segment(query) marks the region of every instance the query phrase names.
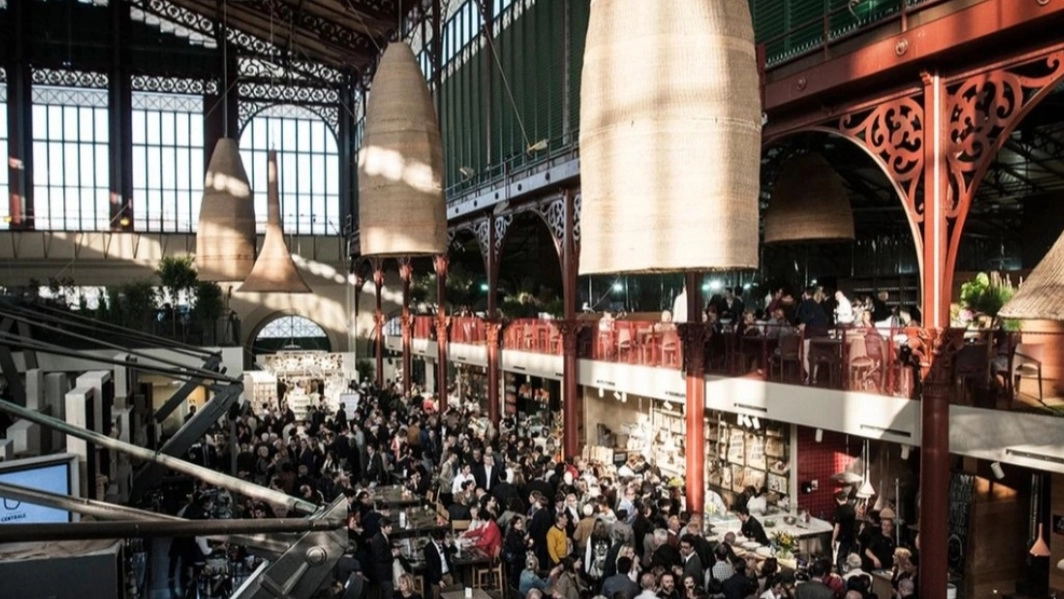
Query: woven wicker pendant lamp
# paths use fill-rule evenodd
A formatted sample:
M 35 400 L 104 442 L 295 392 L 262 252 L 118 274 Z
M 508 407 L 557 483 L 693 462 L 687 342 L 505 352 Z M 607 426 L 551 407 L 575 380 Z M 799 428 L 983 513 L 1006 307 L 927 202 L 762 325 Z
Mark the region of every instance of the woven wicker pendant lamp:
M 820 153 L 807 153 L 786 160 L 781 166 L 765 216 L 764 227 L 764 244 L 820 242 L 853 241 L 855 237 L 853 212 L 842 178 Z
M 753 32 L 748 0 L 592 0 L 582 77 L 581 100 L 581 274 L 753 268 L 758 265 L 758 202 L 762 114 Z
M 363 144 L 359 154 L 359 229 L 361 252 L 363 256 L 403 256 L 443 254 L 447 249 L 445 196 L 443 190 L 443 156 L 442 143 L 434 105 L 423 74 L 410 47 L 405 42 L 392 42 L 382 56 L 367 105 Z
M 277 152 L 272 150 L 268 154 L 268 169 L 267 173 L 268 189 L 268 220 L 262 248 L 251 272 L 238 291 L 243 292 L 308 293 L 310 289 L 304 281 L 292 259 L 285 242 L 282 226 L 279 202 Z
M 220 138 L 217 142 L 206 173 L 203 196 L 196 237 L 196 255 L 195 260 L 199 279 L 204 281 L 223 282 L 244 280 L 251 271 L 255 260 L 255 246 L 256 238 L 254 201 L 248 178 L 243 165 L 236 140 L 229 138 Z

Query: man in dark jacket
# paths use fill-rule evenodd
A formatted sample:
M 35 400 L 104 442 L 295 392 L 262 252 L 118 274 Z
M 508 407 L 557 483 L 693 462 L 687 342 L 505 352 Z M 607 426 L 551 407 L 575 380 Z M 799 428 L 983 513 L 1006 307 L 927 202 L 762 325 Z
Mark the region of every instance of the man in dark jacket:
M 369 570 L 370 580 L 378 585 L 380 598 L 385 599 L 393 596 L 393 566 L 394 558 L 398 553 L 398 549 L 392 549 L 389 537 L 392 531 L 391 521 L 386 518 L 381 520 L 381 527 L 379 531 L 370 541 L 370 566 Z
M 743 560 L 735 560 L 733 563 L 734 574 L 722 582 L 722 587 L 726 599 L 746 599 L 751 592 L 755 592 L 757 589 L 756 581 L 748 577 L 746 571 L 746 562 Z
M 453 585 L 453 575 L 454 571 L 450 556 L 454 546 L 444 542 L 444 535 L 442 531 L 437 531 L 433 534 L 431 542 L 424 546 L 425 570 L 425 582 L 427 583 L 429 592 L 428 599 L 438 599 L 442 590 L 447 589 Z

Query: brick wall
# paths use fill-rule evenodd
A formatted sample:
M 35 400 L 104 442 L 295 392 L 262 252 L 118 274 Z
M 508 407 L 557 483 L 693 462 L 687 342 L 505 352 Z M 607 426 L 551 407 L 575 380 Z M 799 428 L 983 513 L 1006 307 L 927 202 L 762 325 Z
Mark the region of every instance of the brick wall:
M 831 520 L 835 509 L 834 494 L 838 487 L 831 477 L 858 459 L 861 449 L 861 441 L 857 439 L 850 439 L 850 452 L 855 455 L 847 455 L 846 438 L 844 434 L 824 430 L 822 442 L 817 443 L 815 439 L 816 429 L 799 426 L 797 446 L 797 479 L 798 483 L 797 502 L 800 509 L 808 510 L 812 516 Z M 818 490 L 805 494 L 801 492 L 802 484 L 816 479 L 819 483 Z

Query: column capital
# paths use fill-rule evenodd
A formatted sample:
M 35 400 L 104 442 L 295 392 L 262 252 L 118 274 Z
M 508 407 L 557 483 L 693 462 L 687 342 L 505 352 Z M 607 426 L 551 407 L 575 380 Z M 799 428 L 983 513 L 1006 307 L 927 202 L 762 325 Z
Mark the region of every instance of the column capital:
M 712 335 L 710 324 L 703 322 L 687 322 L 677 324 L 677 329 L 683 348 L 684 371 L 689 372 L 696 372 L 704 368 L 704 356 L 705 346 Z
M 397 258 L 399 268 L 399 272 L 401 280 L 406 283 L 411 281 L 413 273 L 413 264 L 411 258 L 407 257 Z
M 504 325 L 501 320 L 491 319 L 485 319 L 484 323 L 487 343 L 491 347 L 498 347 Z

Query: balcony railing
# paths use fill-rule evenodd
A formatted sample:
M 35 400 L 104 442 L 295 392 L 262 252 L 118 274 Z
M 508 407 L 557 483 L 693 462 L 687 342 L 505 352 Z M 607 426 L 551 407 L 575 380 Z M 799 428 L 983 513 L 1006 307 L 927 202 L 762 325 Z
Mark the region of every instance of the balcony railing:
M 902 398 L 918 398 L 921 377 L 930 365 L 930 351 L 925 330 L 883 326 L 852 326 L 814 330 L 758 322 L 751 325 L 715 324 L 705 346 L 705 367 L 707 375 L 754 378 L 770 382 L 871 393 Z M 954 359 L 954 403 L 994 409 L 1034 409 L 1047 413 L 1064 415 L 1064 408 L 1053 408 L 1059 380 L 1064 373 L 1064 327 L 1009 332 L 1000 330 L 964 330 L 964 344 Z M 684 366 L 683 345 L 677 324 L 635 319 L 588 321 L 579 336 L 578 358 L 613 363 L 679 370 Z M 564 346 L 558 321 L 539 319 L 516 319 L 503 328 L 502 349 L 562 356 Z M 451 343 L 486 344 L 485 321 L 476 317 L 452 317 L 450 331 Z M 414 316 L 414 338 L 435 340 L 435 316 Z
M 832 46 L 868 30 L 897 19 L 903 32 L 907 27 L 907 18 L 914 13 L 946 0 L 864 0 L 858 3 L 845 3 L 830 9 L 826 7 L 821 13 L 803 22 L 793 24 L 782 34 L 759 40 L 759 44 L 764 48 L 766 67 L 772 68 L 817 51 L 825 51 Z M 794 0 L 778 2 L 777 10 L 782 13 L 790 8 L 787 4 L 797 4 Z M 757 17 L 755 26 L 780 16 L 771 14 Z
M 597 323 L 592 334 L 583 345 L 581 356 L 600 361 L 679 369 L 683 363 L 683 350 L 676 324 L 642 320 L 604 320 Z
M 460 317 L 452 317 L 450 331 L 450 342 L 457 343 L 475 345 L 481 345 L 486 343 L 486 328 L 484 320 L 480 318 L 472 316 L 464 316 Z
M 421 339 L 436 340 L 436 332 L 435 325 L 436 317 L 432 315 L 418 315 L 413 317 L 412 335 L 414 339 Z
M 555 322 L 550 320 L 534 319 L 517 319 L 508 324 L 503 332 L 503 349 L 554 355 L 561 355 L 563 346 L 561 334 Z

